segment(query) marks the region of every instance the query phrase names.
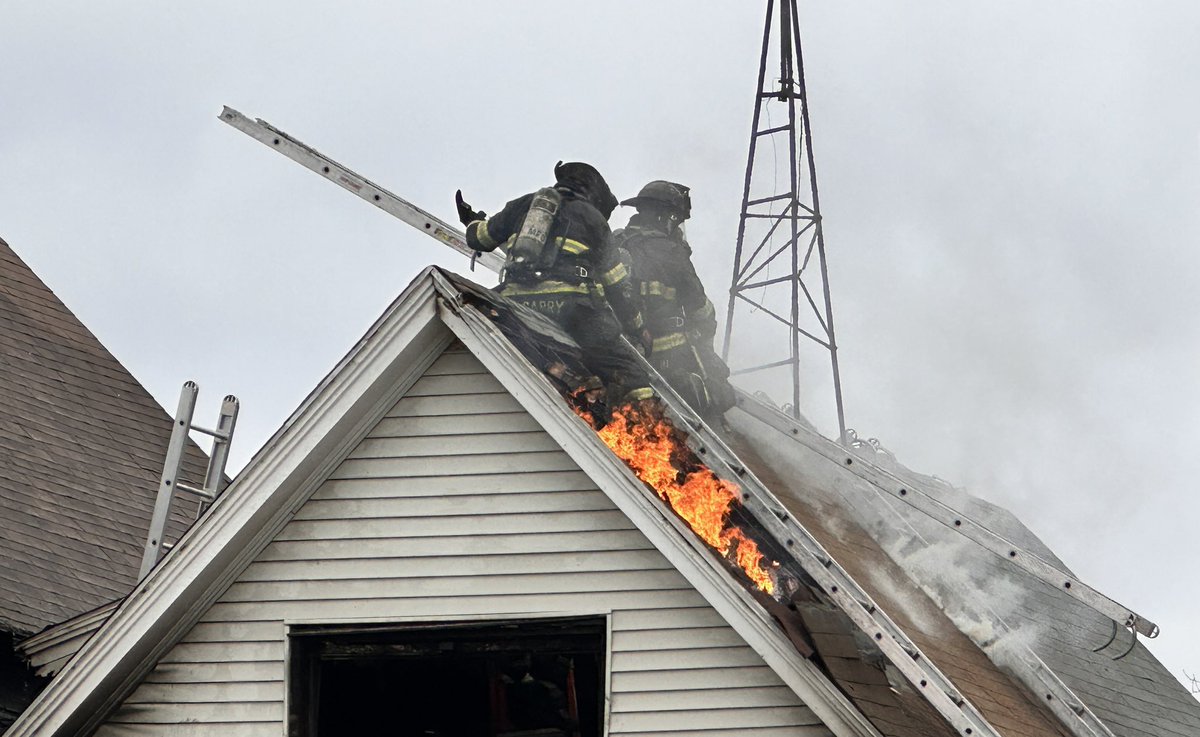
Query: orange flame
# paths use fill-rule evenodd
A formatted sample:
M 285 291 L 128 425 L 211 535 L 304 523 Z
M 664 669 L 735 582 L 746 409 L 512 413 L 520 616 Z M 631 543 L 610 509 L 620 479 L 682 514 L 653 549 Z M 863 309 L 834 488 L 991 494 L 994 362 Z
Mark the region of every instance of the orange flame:
M 611 421 L 598 432 L 599 437 L 686 522 L 703 541 L 737 564 L 762 591 L 772 595 L 775 584 L 757 544 L 728 520 L 732 505 L 741 492 L 735 483 L 720 479 L 696 459 L 675 428 L 665 419 L 629 406 L 614 411 Z M 695 466 L 696 470 L 684 474 L 677 468 Z

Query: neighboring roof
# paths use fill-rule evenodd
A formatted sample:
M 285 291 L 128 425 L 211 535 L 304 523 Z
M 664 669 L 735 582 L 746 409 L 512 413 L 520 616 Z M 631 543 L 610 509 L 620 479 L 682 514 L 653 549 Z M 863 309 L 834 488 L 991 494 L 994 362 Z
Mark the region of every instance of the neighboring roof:
M 0 628 L 23 636 L 126 595 L 135 584 L 173 420 L 125 368 L 6 244 L 0 239 L 0 510 Z M 194 444 L 188 444 L 187 473 L 203 475 L 205 456 Z M 195 514 L 195 504 L 178 504 L 172 534 L 177 535 Z
M 840 609 L 818 591 L 780 601 L 754 597 L 721 559 L 690 533 L 565 404 L 556 390 L 498 326 L 482 315 L 499 318 L 497 297 L 465 281 L 430 268 L 420 275 L 254 458 L 207 515 L 135 590 L 14 727 L 10 736 L 79 734 L 96 725 L 185 632 L 271 539 L 309 495 L 453 339 L 460 339 L 680 572 L 838 736 L 954 734 L 924 700 L 935 696 L 898 679 L 896 661 L 884 662 L 870 637 L 857 636 L 848 624 L 851 606 Z M 914 640 L 913 661 L 934 661 L 950 678 L 954 689 L 976 705 L 1001 734 L 1022 737 L 1067 733 L 1037 701 L 1036 690 L 1023 688 L 962 635 L 934 602 L 885 556 L 870 525 L 857 522 L 849 510 L 821 507 L 842 490 L 821 489 L 824 498 L 806 498 L 806 490 L 776 475 L 772 465 L 746 447 L 744 457 L 722 457 L 747 488 L 762 481 L 791 495 L 787 508 L 826 543 L 830 556 L 824 567 L 844 565 L 874 600 L 880 613 L 886 610 Z M 724 449 L 707 428 L 692 426 L 714 460 Z M 554 341 L 562 339 L 552 328 L 524 326 Z M 816 460 L 826 470 L 841 470 L 841 461 Z M 675 414 L 687 417 L 692 413 L 667 399 Z

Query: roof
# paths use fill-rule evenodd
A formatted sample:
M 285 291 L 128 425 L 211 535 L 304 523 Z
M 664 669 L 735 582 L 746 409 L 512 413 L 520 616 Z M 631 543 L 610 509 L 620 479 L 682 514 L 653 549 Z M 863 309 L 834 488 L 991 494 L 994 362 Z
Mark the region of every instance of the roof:
M 1033 654 L 1051 674 L 1062 681 L 1113 734 L 1132 737 L 1162 737 L 1200 734 L 1200 703 L 1130 632 L 1046 582 L 973 545 L 966 545 L 949 529 L 908 508 L 884 509 L 873 494 L 875 515 L 892 515 L 893 522 L 878 535 L 896 553 L 895 557 L 932 595 L 947 603 L 947 610 L 997 662 L 1016 669 Z M 1055 561 L 1065 573 L 1071 570 L 1056 559 L 1040 539 L 1008 511 L 893 463 L 893 473 L 902 474 L 907 484 L 919 488 L 1024 547 Z M 906 528 L 915 531 L 926 544 L 920 552 L 900 539 L 895 531 Z M 1023 666 L 1026 671 L 1038 669 L 1037 663 Z M 931 564 L 932 555 L 941 560 Z
M 774 476 L 787 480 L 776 487 L 787 507 L 807 521 L 835 551 L 851 545 L 856 551 L 839 556 L 843 564 L 859 572 L 878 600 L 893 603 L 889 610 L 906 620 L 909 631 L 920 642 L 930 624 L 920 602 L 935 601 L 941 620 L 950 622 L 1002 669 L 1014 675 L 1041 703 L 1049 705 L 1077 734 L 1165 737 L 1200 734 L 1200 703 L 1131 633 L 1060 589 L 966 539 L 951 527 L 881 492 L 880 479 L 894 479 L 895 487 L 923 493 L 1069 574 L 1068 569 L 1038 537 L 1008 511 L 972 496 L 936 478 L 914 473 L 877 445 L 859 442 L 853 450 L 854 466 L 830 464 L 829 457 L 846 458 L 847 451 L 780 413 L 744 397 L 743 406 L 787 432 L 771 432 L 761 423 L 741 421 L 736 425 Z M 897 598 L 893 594 L 896 580 L 907 580 L 920 589 Z M 887 577 L 872 574 L 880 551 L 887 552 Z M 947 638 L 929 650 L 936 653 L 953 640 Z
M 526 319 L 490 292 L 433 268 L 421 274 L 265 445 L 202 520 L 120 606 L 20 720 L 10 735 L 86 733 L 104 717 L 224 590 L 228 582 L 259 553 L 327 475 L 448 344 L 459 339 L 685 577 L 838 736 L 955 734 L 950 718 L 931 709 L 937 695 L 898 679 L 907 659 L 933 663 L 949 676 L 950 687 L 978 709 L 999 735 L 1106 734 L 1056 716 L 1040 702 L 1039 691 L 991 650 L 972 640 L 943 597 L 903 562 L 874 521 L 863 518 L 847 499 L 843 463 L 808 455 L 798 473 L 781 466 L 765 440 L 773 431 L 785 440 L 801 431 L 780 432 L 748 415 L 737 416 L 742 438 L 734 437 L 735 456 L 668 393 L 669 410 L 693 430 L 691 442 L 703 442 L 714 470 L 731 471 L 747 490 L 777 491 L 785 507 L 768 507 L 780 520 L 759 520 L 761 533 L 788 516 L 798 518 L 826 548 L 830 559 L 818 569 L 844 567 L 872 600 L 854 604 L 891 617 L 912 640 L 912 649 L 904 658 L 884 657 L 874 642 L 849 623 L 860 613 L 820 590 L 823 570 L 796 571 L 802 589 L 788 599 L 757 595 L 667 509 L 563 402 L 557 390 L 516 345 L 528 338 L 569 358 L 571 348 L 551 324 Z M 786 557 L 792 541 L 772 540 L 785 570 L 801 559 Z M 890 517 L 882 524 L 911 530 Z
M 0 629 L 26 635 L 126 595 L 135 585 L 172 424 L 171 418 L 129 372 L 5 243 L 0 239 L 0 509 Z M 203 476 L 204 454 L 190 443 L 185 468 Z M 174 535 L 191 519 L 184 503 L 175 512 Z

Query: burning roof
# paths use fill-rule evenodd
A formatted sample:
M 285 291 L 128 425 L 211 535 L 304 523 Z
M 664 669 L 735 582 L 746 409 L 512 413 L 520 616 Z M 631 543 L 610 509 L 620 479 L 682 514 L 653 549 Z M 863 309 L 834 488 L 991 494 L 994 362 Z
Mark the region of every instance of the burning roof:
M 599 430 L 570 409 L 573 399 L 559 375 L 585 375 L 578 350 L 554 325 L 461 278 L 431 268 L 419 277 L 246 467 L 222 498 L 121 606 L 17 726 L 12 735 L 73 732 L 95 723 L 185 630 L 320 482 L 323 473 L 347 453 L 347 437 L 374 423 L 454 337 L 461 341 L 529 414 L 781 678 L 837 735 L 1089 734 L 1052 716 L 1036 694 L 1002 671 L 946 617 L 944 603 L 928 595 L 881 547 L 871 526 L 850 514 L 837 495 L 853 482 L 855 468 L 797 452 L 802 472 L 779 466 L 780 454 L 763 441 L 772 429 L 749 415 L 738 414 L 732 449 L 666 390 L 662 415 L 638 406 L 619 408 Z

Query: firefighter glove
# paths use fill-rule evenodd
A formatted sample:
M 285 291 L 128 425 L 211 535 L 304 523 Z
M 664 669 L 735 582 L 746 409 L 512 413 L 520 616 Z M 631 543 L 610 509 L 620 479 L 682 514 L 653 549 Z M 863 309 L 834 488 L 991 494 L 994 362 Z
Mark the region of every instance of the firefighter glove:
M 465 226 L 476 220 L 484 220 L 486 217 L 486 213 L 482 211 L 474 211 L 468 203 L 464 200 L 460 189 L 456 191 L 455 199 L 458 215 L 461 223 Z

